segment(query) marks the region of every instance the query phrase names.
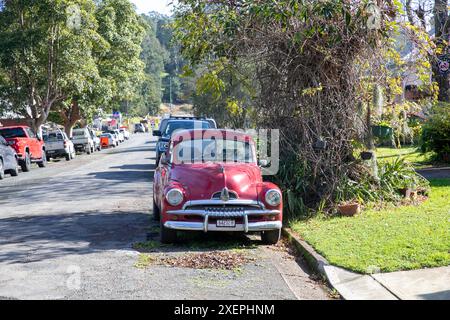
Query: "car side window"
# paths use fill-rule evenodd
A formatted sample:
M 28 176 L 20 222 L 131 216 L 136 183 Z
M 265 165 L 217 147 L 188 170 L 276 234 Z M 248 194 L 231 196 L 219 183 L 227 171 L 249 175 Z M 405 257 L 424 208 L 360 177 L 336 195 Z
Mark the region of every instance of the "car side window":
M 28 128 L 26 128 L 27 135 L 31 138 L 34 139 L 36 138 L 36 136 L 32 130 Z
M 0 137 L 0 144 L 7 145 L 7 143 L 5 139 L 1 136 Z

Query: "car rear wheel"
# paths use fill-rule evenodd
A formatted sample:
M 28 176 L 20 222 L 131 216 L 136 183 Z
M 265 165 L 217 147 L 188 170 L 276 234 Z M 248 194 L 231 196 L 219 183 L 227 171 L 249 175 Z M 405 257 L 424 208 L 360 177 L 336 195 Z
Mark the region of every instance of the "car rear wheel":
M 41 161 L 38 162 L 38 166 L 41 168 L 42 168 L 46 167 L 47 163 L 47 159 L 45 151 L 42 152 L 42 157 Z
M 31 168 L 31 159 L 29 154 L 28 151 L 25 155 L 25 159 L 21 161 L 20 165 L 23 172 L 29 172 Z
M 0 160 L 0 180 L 3 180 L 5 176 L 4 168 L 3 164 L 3 160 Z
M 178 231 L 166 228 L 165 228 L 161 219 L 160 226 L 160 235 L 161 243 L 165 244 L 169 244 L 174 243 L 177 241 L 177 232 Z
M 268 231 L 263 231 L 261 235 L 262 242 L 265 244 L 271 245 L 275 244 L 280 240 L 281 234 L 281 230 L 272 230 Z
M 159 221 L 160 219 L 160 210 L 156 204 L 154 200 L 153 201 L 153 218 L 155 221 Z

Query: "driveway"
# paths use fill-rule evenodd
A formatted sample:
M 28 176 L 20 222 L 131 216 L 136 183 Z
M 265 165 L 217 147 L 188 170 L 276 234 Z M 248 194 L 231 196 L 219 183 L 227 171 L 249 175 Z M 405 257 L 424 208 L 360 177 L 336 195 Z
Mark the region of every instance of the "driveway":
M 183 245 L 173 246 L 161 246 L 158 241 L 158 223 L 153 222 L 151 212 L 155 141 L 147 134 L 137 134 L 118 148 L 104 151 L 89 156 L 83 155 L 70 162 L 63 161 L 50 163 L 46 169 L 35 168 L 29 173 L 22 173 L 16 178 L 9 177 L 0 183 L 0 298 L 7 299 L 258 299 L 329 299 L 328 290 L 315 280 L 302 260 L 296 260 L 287 246 L 262 246 L 257 237 L 198 235 L 189 236 Z M 217 252 L 242 259 L 242 263 L 228 270 L 188 267 L 172 262 L 180 258 L 190 260 L 205 254 L 214 256 Z

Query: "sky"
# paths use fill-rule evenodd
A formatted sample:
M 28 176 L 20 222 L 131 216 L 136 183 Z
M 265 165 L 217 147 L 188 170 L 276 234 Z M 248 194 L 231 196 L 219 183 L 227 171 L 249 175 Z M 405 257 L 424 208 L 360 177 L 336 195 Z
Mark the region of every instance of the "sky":
M 138 13 L 147 13 L 151 11 L 155 11 L 159 12 L 163 14 L 170 15 L 171 13 L 171 7 L 169 4 L 176 1 L 170 0 L 131 0 L 131 2 L 135 4 L 137 8 Z

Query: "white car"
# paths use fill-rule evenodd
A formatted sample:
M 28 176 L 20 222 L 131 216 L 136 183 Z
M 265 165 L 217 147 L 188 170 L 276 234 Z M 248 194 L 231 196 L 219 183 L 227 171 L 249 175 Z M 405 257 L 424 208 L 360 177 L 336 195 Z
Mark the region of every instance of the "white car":
M 125 140 L 129 140 L 130 136 L 130 132 L 126 129 L 124 128 L 122 128 L 118 130 L 123 134 L 123 135 L 125 139 Z
M 75 148 L 73 143 L 67 136 L 65 132 L 59 131 L 51 131 L 43 135 L 44 140 L 45 142 L 47 159 L 64 158 L 68 161 L 74 159 L 76 155 Z

